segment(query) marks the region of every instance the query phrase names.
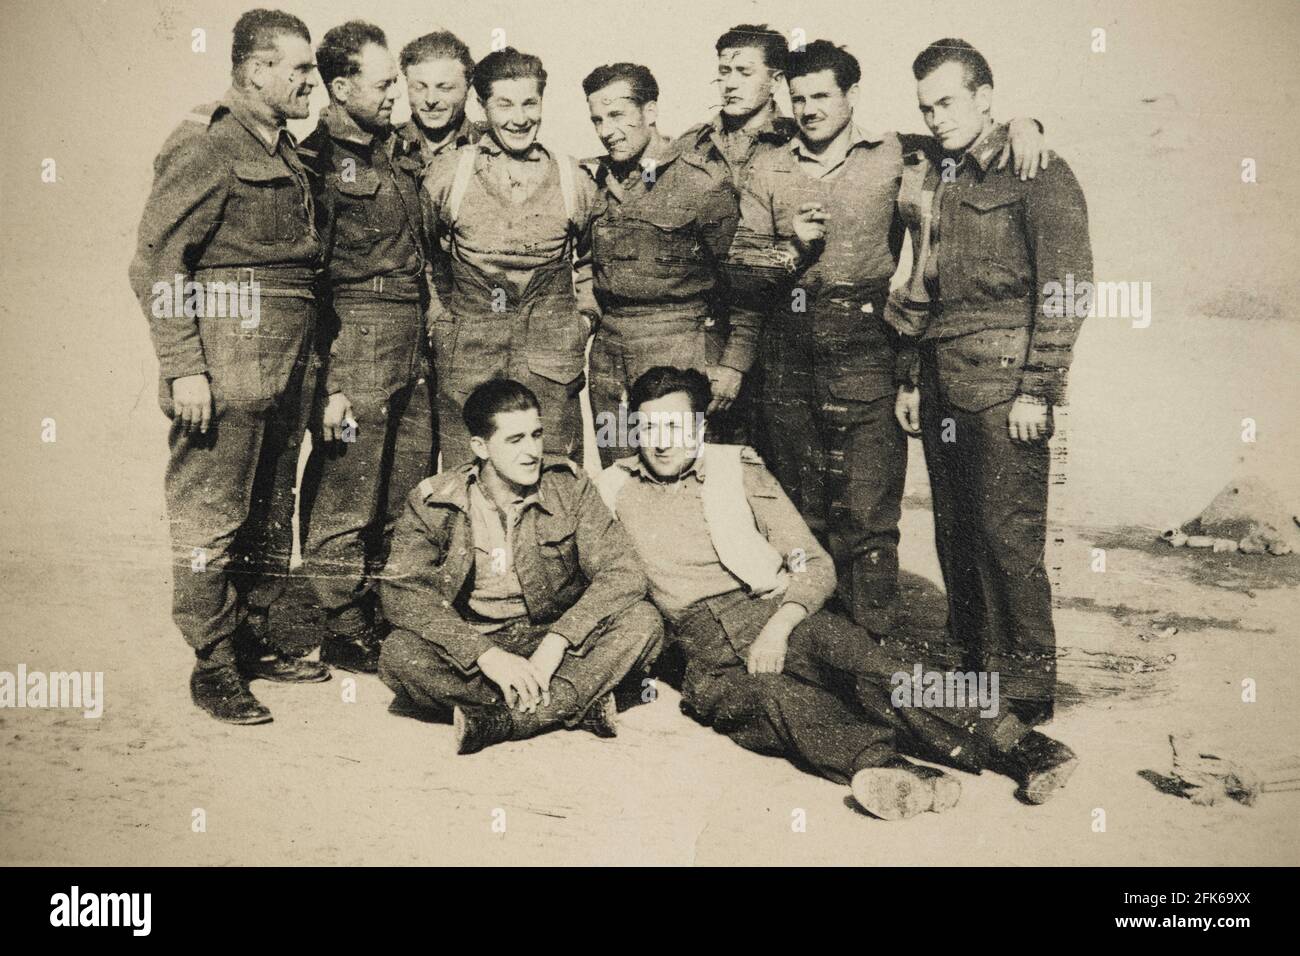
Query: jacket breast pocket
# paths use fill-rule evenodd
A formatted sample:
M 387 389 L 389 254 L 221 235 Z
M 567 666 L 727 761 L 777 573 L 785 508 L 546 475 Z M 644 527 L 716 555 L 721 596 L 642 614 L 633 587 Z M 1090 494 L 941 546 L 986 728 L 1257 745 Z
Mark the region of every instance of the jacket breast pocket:
M 1007 191 L 997 191 L 984 194 L 965 196 L 961 199 L 962 214 L 971 227 L 971 236 L 989 240 L 1000 240 L 1006 236 L 1019 231 L 1021 216 L 1020 195 Z M 984 246 L 982 251 L 993 252 L 995 248 Z
M 576 529 L 543 519 L 537 528 L 538 554 L 551 594 L 558 595 L 579 581 L 580 571 L 577 549 Z
M 246 230 L 254 242 L 275 243 L 293 239 L 294 204 L 298 202 L 298 188 L 290 171 L 280 163 L 243 161 L 234 165 L 235 186 L 231 198 L 233 208 L 227 216 L 227 222 L 241 230 Z
M 696 233 L 695 218 L 691 210 L 664 209 L 636 216 L 625 216 L 600 220 L 594 232 L 593 248 L 597 260 L 660 276 L 671 276 L 696 268 L 704 251 Z
M 354 175 L 345 179 L 341 173 L 334 182 L 338 192 L 338 204 L 336 212 L 336 242 L 355 247 L 366 247 L 371 245 L 381 236 L 382 228 L 377 216 L 375 206 L 380 184 L 378 175 L 374 169 L 357 169 Z

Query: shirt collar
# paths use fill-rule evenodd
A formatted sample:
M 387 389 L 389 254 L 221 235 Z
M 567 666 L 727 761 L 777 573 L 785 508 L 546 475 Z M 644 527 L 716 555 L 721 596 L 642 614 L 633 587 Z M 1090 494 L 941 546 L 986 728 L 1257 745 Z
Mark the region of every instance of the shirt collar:
M 864 130 L 851 121 L 821 155 L 811 153 L 801 137 L 795 136 L 790 141 L 790 149 L 802 160 L 829 166 L 837 165 L 857 146 L 875 147 L 884 140 L 878 135 Z
M 770 100 L 764 108 L 762 124 L 744 131 L 756 139 L 763 139 L 778 142 L 786 142 L 790 137 L 794 124 L 793 120 L 780 114 L 774 102 Z M 718 111 L 702 129 L 704 139 L 713 134 L 724 135 L 725 131 L 722 113 Z
M 670 480 L 660 479 L 652 470 L 647 467 L 639 454 L 630 457 L 621 462 L 630 474 L 644 481 L 661 485 L 674 484 L 688 477 L 694 477 L 698 483 L 703 483 L 705 479 L 705 453 L 703 447 L 700 452 L 684 471 L 675 478 Z
M 539 473 L 539 482 L 528 494 L 515 498 L 511 503 L 515 510 L 521 514 L 530 507 L 535 505 L 549 514 L 551 510 L 544 504 L 541 482 Z M 467 496 L 473 488 L 477 487 L 480 495 L 489 506 L 498 510 L 496 503 L 483 485 L 481 479 L 481 464 L 476 463 L 470 467 L 466 480 L 466 486 Z M 542 471 L 546 470 L 544 462 Z
M 333 104 L 329 104 L 321 110 L 321 120 L 325 123 L 327 130 L 332 138 L 368 147 L 372 145 L 376 138 L 374 134 L 363 129 L 359 125 L 346 110 Z
M 1008 128 L 1004 125 L 994 125 L 988 130 L 984 132 L 966 152 L 963 157 L 963 161 L 969 160 L 975 163 L 982 173 L 987 173 L 989 167 L 1005 146 L 1008 138 Z
M 282 138 L 286 140 L 291 148 L 296 147 L 296 141 L 293 136 L 283 124 L 272 124 L 263 119 L 253 107 L 247 96 L 236 87 L 232 86 L 222 98 L 221 103 L 262 145 L 270 155 L 274 155 Z
M 475 124 L 470 119 L 467 113 L 462 113 L 462 119 L 456 131 L 450 139 L 444 141 L 439 148 L 445 150 L 454 149 L 470 142 L 474 137 L 476 130 Z M 435 147 L 415 118 L 411 118 L 403 125 L 402 130 L 407 140 L 423 150 L 431 150 Z
M 470 485 L 478 480 L 478 463 L 474 462 L 464 464 L 425 480 L 422 491 L 427 487 L 424 500 L 429 503 L 454 507 L 467 515 L 470 509 L 469 496 Z M 542 482 L 540 478 L 536 491 L 522 500 L 527 504 L 534 504 L 548 514 L 553 513 L 546 503 L 542 490 Z M 542 472 L 559 467 L 569 467 L 564 459 L 549 456 L 543 461 Z
M 477 145 L 481 152 L 494 156 L 506 155 L 504 148 L 499 144 L 489 131 L 485 131 Z M 534 141 L 525 158 L 529 161 L 538 161 L 551 156 L 550 151 L 539 141 Z
M 638 160 L 636 169 L 628 171 L 624 179 L 620 182 L 607 153 L 598 159 L 598 180 L 602 185 L 617 181 L 620 185 L 632 182 L 632 178 L 644 178 L 642 174 L 648 171 L 653 171 L 657 174 L 680 156 L 681 150 L 674 147 L 674 142 L 656 130 L 642 155 Z

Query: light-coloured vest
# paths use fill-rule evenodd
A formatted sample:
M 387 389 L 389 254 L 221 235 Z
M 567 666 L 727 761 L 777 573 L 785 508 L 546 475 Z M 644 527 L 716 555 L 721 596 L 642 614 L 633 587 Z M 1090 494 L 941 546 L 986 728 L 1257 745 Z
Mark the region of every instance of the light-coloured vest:
M 738 445 L 707 444 L 705 448 L 707 457 L 702 493 L 703 509 L 711 543 L 721 563 L 755 594 L 765 595 L 784 590 L 788 580 L 782 556 L 759 531 L 744 488 L 742 453 L 746 447 Z M 602 472 L 597 484 L 603 500 L 617 518 L 617 498 L 631 473 L 615 463 Z
M 456 222 L 474 171 L 478 148 L 471 146 L 461 148 L 459 159 L 447 202 L 447 212 L 450 223 L 454 226 Z M 575 160 L 565 154 L 555 154 L 563 203 L 570 230 L 574 229 L 576 212 Z

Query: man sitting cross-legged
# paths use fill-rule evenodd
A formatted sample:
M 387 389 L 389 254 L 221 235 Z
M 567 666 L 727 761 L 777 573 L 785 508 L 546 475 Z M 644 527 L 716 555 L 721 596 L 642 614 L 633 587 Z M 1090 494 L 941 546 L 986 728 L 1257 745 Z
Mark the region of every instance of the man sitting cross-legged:
M 543 454 L 543 431 L 538 400 L 528 388 L 513 380 L 493 379 L 475 388 L 464 405 L 464 418 L 476 461 L 424 480 L 411 494 L 397 528 L 380 592 L 385 615 L 395 628 L 385 641 L 379 661 L 379 677 L 412 709 L 433 716 L 453 715 L 458 753 L 469 754 L 501 741 L 523 739 L 560 725 L 582 726 L 603 737 L 615 736 L 613 690 L 632 671 L 642 672 L 657 655 L 662 637 L 661 616 L 646 599 L 646 580 L 624 531 L 613 519 L 592 482 L 568 459 Z
M 647 371 L 634 384 L 628 402 L 640 454 L 616 462 L 601 475 L 600 492 L 632 539 L 650 580 L 650 592 L 687 660 L 682 686 L 683 707 L 748 749 L 786 757 L 800 767 L 850 785 L 860 806 L 877 816 L 892 820 L 955 805 L 961 787 L 954 776 L 909 762 L 898 751 L 975 772 L 987 768 L 1015 777 L 1025 801 L 1039 804 L 1064 783 L 1077 761 L 1068 747 L 1025 726 L 1014 715 L 976 706 L 894 707 L 890 686 L 918 662 L 891 659 L 864 629 L 822 607 L 835 588 L 834 566 L 777 482 L 750 448 L 703 443 L 703 410 L 709 407 L 709 383 L 700 372 L 660 366 Z

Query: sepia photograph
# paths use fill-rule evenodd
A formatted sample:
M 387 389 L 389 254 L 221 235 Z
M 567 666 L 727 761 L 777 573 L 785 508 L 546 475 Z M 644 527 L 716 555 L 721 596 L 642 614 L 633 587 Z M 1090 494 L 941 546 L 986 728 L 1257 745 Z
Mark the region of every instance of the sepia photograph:
M 1300 6 L 1290 0 L 981 0 L 900 4 L 869 0 L 316 1 L 252 8 L 243 0 L 5 0 L 0 208 L 3 593 L 0 627 L 0 865 L 44 869 L 60 890 L 23 918 L 48 927 L 115 927 L 143 937 L 164 905 L 77 874 L 82 867 L 1158 867 L 1087 904 L 1104 927 L 1250 928 L 1250 884 L 1196 871 L 1300 865 L 1300 322 L 1300 181 L 1294 173 Z

